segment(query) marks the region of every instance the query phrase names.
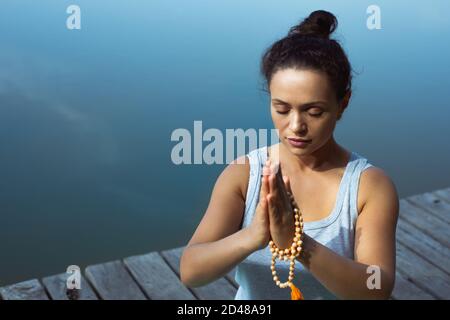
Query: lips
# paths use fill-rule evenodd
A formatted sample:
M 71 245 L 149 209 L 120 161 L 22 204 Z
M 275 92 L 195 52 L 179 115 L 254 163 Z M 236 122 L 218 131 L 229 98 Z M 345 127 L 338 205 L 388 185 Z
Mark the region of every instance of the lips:
M 310 142 L 311 140 L 312 139 L 307 140 L 309 139 L 305 139 L 290 137 L 287 138 L 290 140 L 296 142 Z
M 309 140 L 298 138 L 287 138 L 288 141 L 291 146 L 297 148 L 305 148 L 310 144 L 311 140 Z

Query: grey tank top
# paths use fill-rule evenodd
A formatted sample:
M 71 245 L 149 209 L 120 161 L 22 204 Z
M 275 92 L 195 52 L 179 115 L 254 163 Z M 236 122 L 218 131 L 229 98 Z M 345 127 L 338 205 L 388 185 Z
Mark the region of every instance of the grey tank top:
M 350 160 L 346 166 L 339 188 L 334 207 L 329 215 L 323 219 L 304 223 L 304 230 L 306 234 L 338 254 L 353 259 L 354 249 L 354 239 L 356 220 L 358 215 L 357 208 L 357 194 L 361 172 L 371 166 L 367 159 L 352 151 Z M 235 279 L 239 286 L 234 300 L 290 300 L 290 288 L 280 289 L 273 280 L 270 267 L 271 261 L 271 255 L 269 247 L 253 252 L 237 265 Z M 267 146 L 254 150 L 247 154 L 250 166 L 249 182 L 246 197 L 246 206 L 241 228 L 248 226 L 251 222 L 258 203 L 263 166 L 267 158 Z M 334 295 L 323 286 L 300 262 L 296 261 L 293 283 L 300 289 L 306 299 L 337 299 Z M 277 261 L 276 266 L 277 274 L 282 282 L 287 281 L 289 269 L 289 261 Z

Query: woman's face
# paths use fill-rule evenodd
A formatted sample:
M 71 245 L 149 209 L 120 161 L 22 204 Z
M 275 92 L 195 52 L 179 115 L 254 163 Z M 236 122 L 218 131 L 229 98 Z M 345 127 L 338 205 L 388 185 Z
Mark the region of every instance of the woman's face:
M 304 155 L 312 153 L 320 148 L 332 138 L 334 129 L 338 118 L 340 118 L 339 113 L 343 111 L 336 98 L 334 89 L 331 87 L 326 74 L 317 71 L 293 69 L 289 69 L 279 70 L 273 75 L 270 83 L 271 107 L 271 115 L 275 128 L 279 130 L 279 137 L 282 144 L 293 153 L 297 155 Z M 295 146 L 289 140 L 289 138 L 296 138 L 310 140 L 307 143 Z M 348 102 L 348 98 L 346 99 L 345 106 Z

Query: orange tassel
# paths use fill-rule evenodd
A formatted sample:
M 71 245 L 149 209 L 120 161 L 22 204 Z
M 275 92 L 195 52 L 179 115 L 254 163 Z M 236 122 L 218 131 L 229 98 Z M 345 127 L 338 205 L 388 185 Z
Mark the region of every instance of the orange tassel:
M 291 300 L 304 300 L 304 298 L 302 294 L 298 288 L 291 282 L 290 284 L 291 292 Z

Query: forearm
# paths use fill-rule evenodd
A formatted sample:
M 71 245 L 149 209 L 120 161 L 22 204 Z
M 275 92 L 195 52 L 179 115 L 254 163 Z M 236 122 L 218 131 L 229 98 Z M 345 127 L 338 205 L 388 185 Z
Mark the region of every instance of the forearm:
M 380 289 L 369 289 L 366 282 L 372 273 L 367 273 L 367 265 L 339 255 L 325 246 L 321 244 L 305 234 L 304 237 L 302 254 L 297 259 L 311 272 L 313 276 L 325 286 L 329 290 L 339 298 L 344 299 L 388 299 L 392 290 L 393 281 L 381 270 L 381 282 Z
M 185 249 L 180 264 L 180 271 L 182 282 L 190 287 L 196 287 L 204 285 L 213 281 L 225 275 L 232 269 L 249 255 L 257 249 L 252 242 L 248 229 L 244 228 L 229 236 L 217 241 L 192 245 Z

